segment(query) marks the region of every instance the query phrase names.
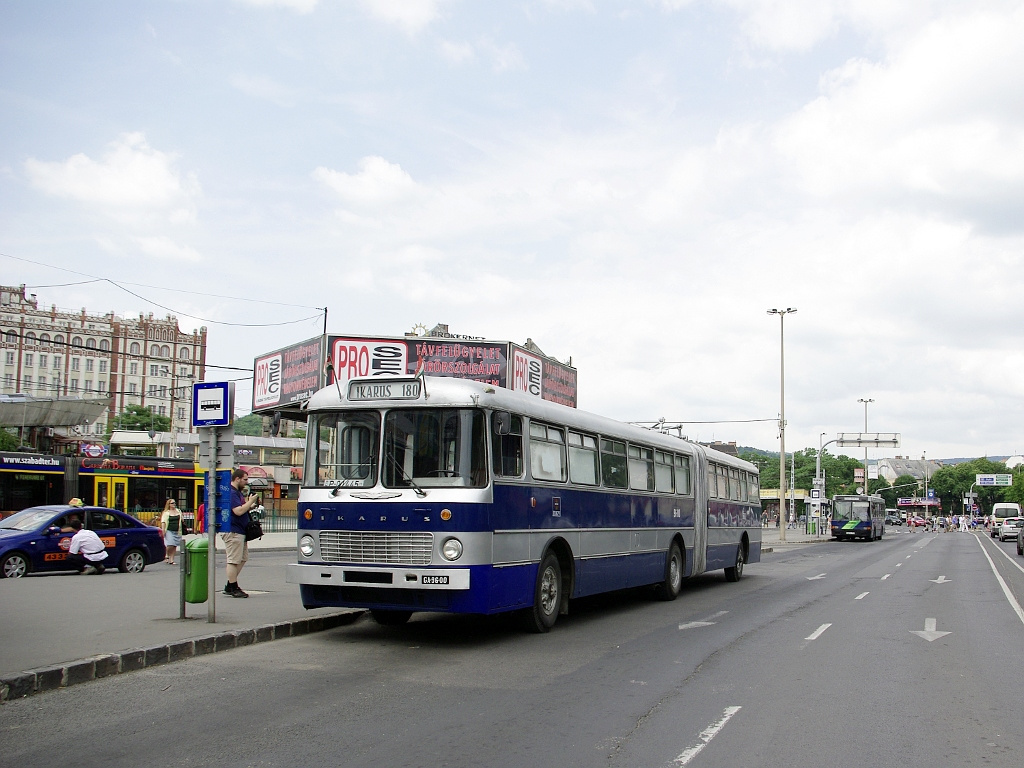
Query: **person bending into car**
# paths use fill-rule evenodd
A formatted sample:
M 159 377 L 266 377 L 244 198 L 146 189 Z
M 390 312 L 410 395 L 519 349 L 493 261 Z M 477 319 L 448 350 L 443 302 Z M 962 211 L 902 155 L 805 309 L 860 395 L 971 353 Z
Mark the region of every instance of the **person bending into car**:
M 230 529 L 221 533 L 226 553 L 227 567 L 227 583 L 224 589 L 224 594 L 238 598 L 247 598 L 248 594 L 237 584 L 239 574 L 248 558 L 248 550 L 245 531 L 250 519 L 250 511 L 258 504 L 258 497 L 251 494 L 247 500 L 242 496 L 242 490 L 246 485 L 248 477 L 246 470 L 234 469 L 231 479 L 230 505 L 231 509 Z
M 83 528 L 80 519 L 74 518 L 69 523 L 70 527 L 76 531 L 72 537 L 66 560 L 71 565 L 81 574 L 89 575 L 96 574 L 101 574 L 106 570 L 103 562 L 108 556 L 104 544 L 94 531 Z

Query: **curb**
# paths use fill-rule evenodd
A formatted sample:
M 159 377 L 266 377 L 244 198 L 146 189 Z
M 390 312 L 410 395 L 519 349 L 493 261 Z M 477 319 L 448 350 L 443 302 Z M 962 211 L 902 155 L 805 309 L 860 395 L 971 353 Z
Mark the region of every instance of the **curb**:
M 350 624 L 363 614 L 362 609 L 333 614 L 264 625 L 251 629 L 235 630 L 144 648 L 137 648 L 111 654 L 101 654 L 70 662 L 27 670 L 17 674 L 0 678 L 0 703 L 111 676 L 259 643 L 299 636 L 331 629 Z

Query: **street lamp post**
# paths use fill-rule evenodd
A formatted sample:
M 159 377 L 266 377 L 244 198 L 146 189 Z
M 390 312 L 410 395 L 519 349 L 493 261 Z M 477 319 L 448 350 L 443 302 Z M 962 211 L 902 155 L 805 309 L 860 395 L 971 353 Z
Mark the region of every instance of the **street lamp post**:
M 865 494 L 869 494 L 868 461 L 868 449 L 865 444 L 864 477 L 864 490 Z M 864 411 L 865 415 L 864 426 L 864 433 L 867 434 L 868 430 L 868 405 L 874 402 L 874 400 L 869 398 L 867 399 L 861 398 L 857 401 L 864 404 Z
M 779 513 L 780 541 L 786 541 L 785 504 L 786 485 L 785 474 L 785 428 L 786 424 L 785 415 L 785 402 L 784 391 L 785 375 L 784 352 L 784 319 L 786 314 L 795 313 L 797 308 L 788 307 L 783 310 L 773 308 L 767 311 L 769 315 L 778 315 L 780 319 L 780 412 L 779 423 L 780 445 L 780 479 L 779 488 L 780 492 Z

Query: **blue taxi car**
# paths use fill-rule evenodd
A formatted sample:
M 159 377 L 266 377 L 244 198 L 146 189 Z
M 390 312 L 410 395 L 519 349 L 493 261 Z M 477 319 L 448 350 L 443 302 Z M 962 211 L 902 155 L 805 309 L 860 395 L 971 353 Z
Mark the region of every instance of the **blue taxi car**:
M 64 571 L 71 570 L 65 560 L 74 531 L 70 527 L 71 519 L 77 517 L 85 528 L 95 531 L 105 545 L 108 556 L 104 563 L 107 567 L 116 566 L 124 573 L 141 573 L 148 564 L 161 561 L 166 557 L 161 529 L 143 523 L 117 510 L 101 507 L 81 507 L 65 505 L 47 505 L 28 508 L 0 521 L 0 578 L 19 578 L 30 572 Z

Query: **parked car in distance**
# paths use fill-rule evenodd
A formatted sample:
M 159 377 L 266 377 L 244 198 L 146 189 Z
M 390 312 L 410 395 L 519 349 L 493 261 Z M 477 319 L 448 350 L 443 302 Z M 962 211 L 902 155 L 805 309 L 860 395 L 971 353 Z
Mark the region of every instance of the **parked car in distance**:
M 166 553 L 160 528 L 147 525 L 117 510 L 101 507 L 75 507 L 67 505 L 49 505 L 28 508 L 0 521 L 0 578 L 20 578 L 34 571 L 68 571 L 67 554 L 74 531 L 69 524 L 74 516 L 87 528 L 96 532 L 106 548 L 108 556 L 104 563 L 108 568 L 115 566 L 125 573 L 141 573 L 148 564 L 163 561 Z
M 890 515 L 886 515 L 885 520 L 885 525 L 892 525 L 897 526 L 902 525 L 902 520 L 898 516 Z
M 998 502 L 993 505 L 992 512 L 992 517 L 993 523 L 990 529 L 990 533 L 993 538 L 997 537 L 1000 526 L 1003 520 L 1008 517 L 1020 517 L 1024 514 L 1019 504 L 1011 502 Z
M 1017 539 L 1019 530 L 1024 524 L 1024 517 L 1008 517 L 1003 519 L 1002 523 L 998 527 L 997 531 L 999 541 L 1002 542 L 1008 539 Z

